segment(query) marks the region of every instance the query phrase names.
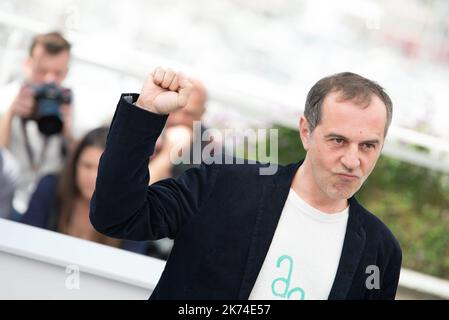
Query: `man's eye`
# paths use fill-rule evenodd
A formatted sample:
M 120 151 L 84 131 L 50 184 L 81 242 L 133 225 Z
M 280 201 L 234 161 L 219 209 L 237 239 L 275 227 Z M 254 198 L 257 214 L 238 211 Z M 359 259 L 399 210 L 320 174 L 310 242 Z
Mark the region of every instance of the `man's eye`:
M 367 149 L 374 149 L 375 145 L 374 147 L 374 144 L 366 143 L 368 144 L 364 144 L 364 148 Z
M 345 141 L 343 139 L 339 138 L 334 138 L 333 141 L 337 144 L 341 144 Z

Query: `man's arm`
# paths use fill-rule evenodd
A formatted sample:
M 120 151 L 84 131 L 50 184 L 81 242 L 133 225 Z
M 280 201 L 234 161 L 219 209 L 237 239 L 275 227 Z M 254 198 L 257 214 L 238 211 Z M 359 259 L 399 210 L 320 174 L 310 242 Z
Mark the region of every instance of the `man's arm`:
M 148 168 L 149 158 L 154 151 L 155 143 L 163 128 L 167 118 L 166 114 L 176 108 L 185 106 L 185 102 L 175 94 L 162 97 L 155 94 L 153 82 L 154 78 L 150 76 L 140 95 L 132 95 L 132 101 L 127 101 L 124 94 L 121 98 L 112 122 L 105 150 L 100 160 L 95 192 L 92 198 L 91 205 L 90 218 L 93 225 L 98 231 L 112 237 L 134 240 L 149 240 L 167 237 L 174 238 L 179 230 L 191 217 L 197 213 L 212 189 L 216 174 L 214 168 L 204 166 L 189 170 L 177 179 L 166 179 L 148 186 L 150 180 Z M 138 106 L 131 103 L 136 99 L 144 105 Z M 183 89 L 177 88 L 169 93 L 179 93 Z M 157 92 L 162 92 L 159 88 L 155 88 Z
M 18 116 L 24 118 L 30 117 L 34 109 L 34 97 L 32 92 L 27 86 L 22 86 L 19 92 L 15 98 L 11 105 L 5 113 L 0 119 L 0 147 L 7 148 L 9 145 L 10 140 L 11 130 L 12 121 L 14 116 Z
M 63 120 L 62 137 L 66 146 L 69 151 L 73 150 L 76 143 L 76 142 L 72 134 L 73 124 L 73 112 L 72 110 L 73 106 L 69 104 L 65 103 L 61 105 L 61 112 Z

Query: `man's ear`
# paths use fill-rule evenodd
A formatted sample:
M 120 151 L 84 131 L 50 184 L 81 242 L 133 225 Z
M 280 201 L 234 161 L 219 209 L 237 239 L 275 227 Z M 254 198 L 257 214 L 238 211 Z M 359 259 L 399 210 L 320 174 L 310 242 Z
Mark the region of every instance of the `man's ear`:
M 301 116 L 299 123 L 299 133 L 303 146 L 306 151 L 308 151 L 310 144 L 311 134 L 309 128 L 309 124 L 307 120 L 304 116 Z

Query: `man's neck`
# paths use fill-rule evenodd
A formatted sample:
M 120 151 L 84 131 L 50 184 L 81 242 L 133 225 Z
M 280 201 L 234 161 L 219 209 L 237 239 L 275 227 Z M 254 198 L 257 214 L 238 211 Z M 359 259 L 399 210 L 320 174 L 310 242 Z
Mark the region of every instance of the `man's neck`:
M 306 158 L 303 163 L 298 169 L 293 179 L 291 187 L 303 200 L 313 207 L 325 213 L 332 213 L 339 212 L 345 209 L 348 205 L 348 201 L 345 199 L 334 199 L 329 197 L 325 194 L 323 192 L 316 183 L 311 170 L 310 164 Z

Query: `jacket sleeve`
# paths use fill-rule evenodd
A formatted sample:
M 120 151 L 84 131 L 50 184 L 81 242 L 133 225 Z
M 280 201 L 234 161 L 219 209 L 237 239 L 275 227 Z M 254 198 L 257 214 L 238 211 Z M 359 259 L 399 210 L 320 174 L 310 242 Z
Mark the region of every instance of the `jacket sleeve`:
M 381 287 L 379 299 L 382 300 L 393 300 L 395 299 L 399 282 L 402 260 L 402 251 L 398 242 L 395 239 L 394 243 L 394 247 L 393 252 L 388 262 L 384 276 L 384 277 L 381 283 Z
M 128 240 L 154 240 L 166 237 L 175 238 L 180 229 L 198 212 L 211 191 L 215 180 L 216 167 L 203 165 L 199 167 L 188 170 L 176 179 L 170 178 L 160 181 L 149 186 L 149 173 L 148 166 L 150 157 L 154 151 L 156 141 L 166 122 L 167 116 L 152 113 L 132 105 L 139 95 L 122 95 L 113 118 L 105 149 L 100 160 L 95 190 L 90 205 L 90 220 L 96 230 L 108 236 Z

